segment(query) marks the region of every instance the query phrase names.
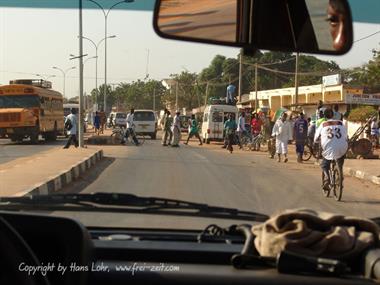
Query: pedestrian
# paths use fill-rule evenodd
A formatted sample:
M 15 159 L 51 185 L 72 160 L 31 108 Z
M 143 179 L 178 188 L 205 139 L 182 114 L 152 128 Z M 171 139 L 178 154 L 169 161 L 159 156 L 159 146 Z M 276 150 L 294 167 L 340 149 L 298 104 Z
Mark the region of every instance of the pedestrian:
M 379 127 L 379 122 L 378 122 L 376 117 L 374 117 L 371 123 L 371 139 L 373 143 L 374 148 L 378 147 L 379 143 L 379 138 L 380 134 Z
M 318 129 L 321 124 L 326 121 L 325 115 L 324 114 L 324 110 L 325 112 L 326 108 L 321 108 L 319 111 L 318 118 L 316 122 L 316 129 Z
M 226 98 L 226 102 L 228 105 L 232 105 L 234 101 L 234 96 L 236 89 L 236 87 L 232 84 L 230 83 L 227 87 Z
M 316 120 L 320 119 L 321 109 L 324 108 L 323 105 L 323 101 L 319 100 L 318 104 L 317 105 L 316 116 Z M 322 109 L 322 115 L 323 113 L 324 109 L 323 111 Z
M 342 121 L 343 120 L 343 116 L 342 113 L 339 112 L 339 105 L 335 104 L 334 107 L 333 115 L 333 119 L 336 120 Z
M 232 113 L 231 112 L 228 116 L 228 120 L 224 123 L 224 128 L 226 137 L 225 144 L 224 148 L 227 148 L 230 152 L 232 155 L 233 149 L 233 145 L 235 136 L 235 132 L 238 126 L 234 118 Z
M 272 136 L 276 138 L 276 152 L 278 156 L 278 162 L 281 162 L 281 154 L 283 154 L 285 158 L 284 163 L 288 162 L 288 142 L 292 140 L 292 137 L 293 133 L 291 125 L 289 121 L 287 121 L 287 113 L 283 112 L 281 116 L 276 122 L 273 129 L 272 134 Z
M 104 131 L 106 122 L 106 115 L 104 111 L 102 109 L 99 114 L 100 118 L 100 123 L 101 129 L 100 127 L 100 131 L 103 135 Z
M 180 112 L 176 110 L 176 114 L 173 120 L 172 129 L 173 137 L 171 145 L 173 147 L 179 147 L 179 144 L 181 136 L 181 129 Z
M 256 150 L 259 151 L 260 149 L 260 143 L 258 142 L 256 142 L 255 138 L 261 133 L 262 129 L 262 125 L 263 125 L 262 121 L 257 113 L 256 112 L 253 114 L 253 118 L 251 122 L 251 130 L 254 143 L 252 150 Z
M 241 144 L 243 136 L 246 135 L 247 135 L 247 133 L 245 125 L 245 112 L 243 111 L 240 115 L 238 119 L 237 131 L 238 133 L 238 144 L 240 148 L 241 150 L 242 148 L 242 144 Z
M 94 124 L 95 132 L 98 136 L 100 133 L 100 127 L 101 123 L 99 114 L 96 110 L 94 118 Z
M 76 109 L 74 108 L 71 109 L 71 114 L 69 114 L 66 118 L 65 122 L 65 126 L 68 132 L 69 137 L 67 142 L 65 146 L 64 145 L 64 149 L 68 149 L 71 145 L 73 142 L 76 148 L 79 146 L 78 138 L 77 137 L 78 123 L 76 115 Z
M 192 138 L 194 135 L 199 141 L 199 145 L 202 145 L 202 141 L 199 135 L 199 132 L 198 123 L 196 119 L 194 113 L 191 117 L 190 123 L 190 127 L 189 134 L 187 140 L 184 144 L 186 144 L 187 145 L 191 137 Z
M 127 128 L 125 134 L 125 139 L 124 137 L 121 143 L 124 144 L 126 140 L 127 140 L 129 136 L 132 136 L 132 138 L 136 146 L 139 146 L 140 144 L 136 136 L 134 129 L 135 125 L 134 124 L 134 108 L 132 108 L 128 114 L 126 118 L 126 126 Z
M 115 114 L 111 113 L 109 119 L 109 125 L 110 127 L 114 127 L 114 119 L 113 121 L 114 117 L 113 119 L 114 115 Z
M 171 145 L 172 137 L 173 137 L 173 133 L 171 130 L 172 122 L 173 122 L 170 111 L 166 109 L 165 108 L 163 120 L 163 130 L 162 145 L 164 146 Z M 169 141 L 168 142 L 168 143 L 165 142 Z
M 299 118 L 295 121 L 294 126 L 294 136 L 296 143 L 296 147 L 297 161 L 298 163 L 302 163 L 302 157 L 304 152 L 304 148 L 308 135 L 308 122 L 305 120 L 303 112 L 302 114 L 301 112 Z

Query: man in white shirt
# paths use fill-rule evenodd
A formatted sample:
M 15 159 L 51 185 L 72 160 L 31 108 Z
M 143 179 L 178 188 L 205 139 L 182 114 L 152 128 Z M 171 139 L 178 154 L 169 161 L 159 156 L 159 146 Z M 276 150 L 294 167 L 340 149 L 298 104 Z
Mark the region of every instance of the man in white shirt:
M 173 120 L 173 123 L 172 128 L 173 136 L 172 147 L 179 147 L 179 145 L 181 134 L 181 126 L 180 117 L 180 113 L 181 112 L 177 111 L 175 116 Z
M 288 156 L 287 158 L 288 150 L 288 142 L 293 139 L 293 131 L 291 123 L 287 120 L 287 113 L 283 112 L 281 116 L 276 122 L 273 128 L 272 135 L 272 136 L 276 138 L 276 152 L 278 155 L 278 162 L 281 162 L 281 154 L 284 154 L 285 159 L 284 162 L 288 162 Z
M 238 124 L 237 129 L 239 141 L 238 143 L 240 147 L 240 149 L 242 148 L 241 141 L 242 141 L 242 137 L 247 134 L 246 133 L 245 120 L 245 112 L 242 112 L 238 119 Z
M 132 108 L 130 112 L 127 116 L 126 121 L 127 129 L 125 135 L 125 140 L 123 140 L 122 143 L 123 144 L 126 142 L 124 141 L 127 140 L 129 135 L 131 135 L 134 142 L 137 147 L 139 144 L 139 143 L 136 136 L 133 127 L 134 129 L 134 109 Z
M 325 174 L 325 180 L 323 183 L 323 189 L 328 190 L 330 182 L 329 172 L 330 166 L 332 160 L 336 160 L 338 167 L 342 170 L 344 162 L 345 155 L 348 149 L 348 144 L 347 133 L 346 129 L 343 124 L 342 121 L 333 119 L 334 114 L 331 109 L 326 109 L 324 113 L 327 120 L 320 125 L 317 130 L 314 138 L 314 142 L 317 142 L 320 137 L 321 142 L 323 159 L 321 165 L 322 170 Z
M 65 128 L 70 127 L 67 131 L 69 138 L 65 146 L 64 145 L 64 149 L 68 149 L 73 141 L 76 148 L 80 145 L 79 144 L 77 136 L 78 124 L 76 115 L 76 111 L 73 107 L 71 110 L 71 114 L 70 114 L 66 117 L 65 124 Z

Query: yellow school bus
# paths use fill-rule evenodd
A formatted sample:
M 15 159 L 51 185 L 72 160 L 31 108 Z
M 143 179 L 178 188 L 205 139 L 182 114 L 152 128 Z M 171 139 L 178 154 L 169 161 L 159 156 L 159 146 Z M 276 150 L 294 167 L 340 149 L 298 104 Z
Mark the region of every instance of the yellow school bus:
M 58 92 L 51 90 L 51 82 L 40 80 L 22 79 L 20 80 L 12 80 L 9 85 L 0 86 L 0 136 L 9 138 L 13 141 L 20 141 L 29 137 L 32 143 L 37 143 L 40 135 L 46 140 L 56 140 L 58 134 L 63 133 L 64 125 L 63 96 Z

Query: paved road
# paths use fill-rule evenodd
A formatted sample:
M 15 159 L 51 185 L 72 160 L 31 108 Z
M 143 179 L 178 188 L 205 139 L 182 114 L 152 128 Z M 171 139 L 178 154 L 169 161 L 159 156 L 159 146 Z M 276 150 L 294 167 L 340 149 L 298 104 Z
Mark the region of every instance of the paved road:
M 291 160 L 288 164 L 280 163 L 269 159 L 265 153 L 254 153 L 239 151 L 230 154 L 216 145 L 199 147 L 195 141 L 187 147 L 183 145 L 178 149 L 161 146 L 159 141 L 146 141 L 142 147 L 128 146 L 116 146 L 104 148 L 107 159 L 99 165 L 99 168 L 83 179 L 65 190 L 85 193 L 94 192 L 114 192 L 131 193 L 144 196 L 153 196 L 180 199 L 220 206 L 230 207 L 270 214 L 283 209 L 306 207 L 338 213 L 368 217 L 379 216 L 380 196 L 380 189 L 375 185 L 352 178 L 345 178 L 345 187 L 342 202 L 337 202 L 332 198 L 323 198 L 320 188 L 320 171 L 312 163 L 301 165 Z M 104 222 L 104 214 L 99 220 Z
M 22 143 L 14 143 L 7 139 L 0 139 L 0 164 L 8 162 L 18 158 L 30 156 L 40 152 L 46 151 L 51 149 L 56 148 L 62 147 L 66 140 L 62 138 L 57 140 L 56 142 L 44 142 L 42 139 L 38 145 L 34 145 L 30 144 L 27 140 Z

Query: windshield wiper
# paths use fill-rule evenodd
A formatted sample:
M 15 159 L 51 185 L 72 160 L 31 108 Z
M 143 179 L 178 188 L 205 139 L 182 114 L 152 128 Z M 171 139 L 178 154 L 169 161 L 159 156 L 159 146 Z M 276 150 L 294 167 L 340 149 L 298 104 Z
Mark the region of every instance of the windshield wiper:
M 153 197 L 140 197 L 132 194 L 116 193 L 107 193 L 100 192 L 88 194 L 63 194 L 41 195 L 33 195 L 18 197 L 0 197 L 0 209 L 7 210 L 27 210 L 31 209 L 36 210 L 56 210 L 89 211 L 119 212 L 157 214 L 207 217 L 253 221 L 266 221 L 269 217 L 263 214 L 247 211 L 241 211 L 237 209 L 211 206 L 207 204 L 197 203 L 179 200 Z

